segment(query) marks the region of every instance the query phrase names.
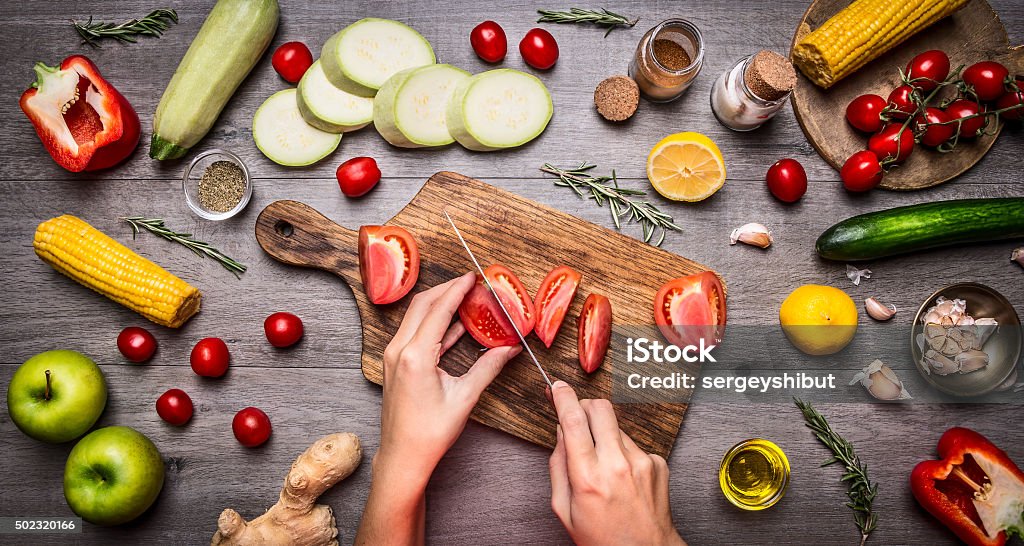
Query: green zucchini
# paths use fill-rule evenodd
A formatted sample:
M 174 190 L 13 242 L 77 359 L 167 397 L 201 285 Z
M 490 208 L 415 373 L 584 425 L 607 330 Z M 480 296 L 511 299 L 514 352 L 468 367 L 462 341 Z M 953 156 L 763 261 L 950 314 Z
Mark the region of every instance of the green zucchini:
M 823 258 L 840 261 L 853 261 L 868 260 L 950 245 L 1002 240 L 1024 237 L 1024 197 L 953 200 L 912 205 L 855 216 L 828 228 L 816 241 L 816 251 Z
M 208 133 L 227 102 L 267 49 L 276 31 L 279 18 L 278 0 L 218 0 L 207 17 L 178 66 L 161 99 L 155 115 L 149 157 L 160 160 L 175 159 L 183 156 Z

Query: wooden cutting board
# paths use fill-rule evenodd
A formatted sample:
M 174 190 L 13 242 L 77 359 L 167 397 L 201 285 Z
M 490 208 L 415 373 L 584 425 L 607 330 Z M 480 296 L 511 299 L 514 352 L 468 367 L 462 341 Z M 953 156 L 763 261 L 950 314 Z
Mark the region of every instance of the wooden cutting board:
M 386 224 L 404 227 L 416 236 L 421 254 L 421 268 L 414 294 L 474 268 L 441 212 L 447 209 L 483 266 L 500 262 L 512 269 L 533 294 L 548 271 L 558 265 L 567 264 L 583 274 L 582 284 L 555 343 L 548 350 L 533 336 L 527 337 L 547 373 L 574 386 L 581 398 L 611 398 L 611 362 L 589 376 L 580 369 L 577 358 L 576 318 L 587 295 L 594 291 L 610 297 L 615 325 L 653 325 L 653 297 L 664 281 L 709 269 L 705 266 L 473 179 L 443 171 L 432 176 L 408 205 Z M 382 384 L 382 353 L 400 323 L 412 294 L 391 305 L 375 306 L 365 297 L 358 269 L 357 232 L 334 223 L 309 206 L 295 201 L 278 201 L 266 206 L 257 219 L 256 236 L 261 247 L 277 260 L 292 265 L 327 270 L 344 279 L 352 289 L 361 315 L 363 340 L 362 371 L 370 382 Z M 556 415 L 546 398 L 544 381 L 527 355 L 521 354 L 506 367 L 480 399 L 472 419 L 542 446 L 554 446 Z M 616 406 L 621 428 L 647 451 L 669 456 L 686 410 L 686 404 L 620 404 Z M 454 375 L 462 375 L 480 354 L 481 348 L 468 334 L 442 358 L 442 368 Z

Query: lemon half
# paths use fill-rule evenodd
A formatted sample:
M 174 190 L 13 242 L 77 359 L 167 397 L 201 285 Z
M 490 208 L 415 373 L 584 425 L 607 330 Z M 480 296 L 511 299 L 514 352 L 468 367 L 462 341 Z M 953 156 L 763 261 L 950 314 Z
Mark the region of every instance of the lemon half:
M 703 134 L 692 132 L 682 132 L 665 137 L 652 148 L 647 161 L 647 176 L 655 190 L 667 199 L 691 202 L 701 201 L 711 196 L 723 186 L 726 178 L 726 169 L 721 152 L 715 143 Z

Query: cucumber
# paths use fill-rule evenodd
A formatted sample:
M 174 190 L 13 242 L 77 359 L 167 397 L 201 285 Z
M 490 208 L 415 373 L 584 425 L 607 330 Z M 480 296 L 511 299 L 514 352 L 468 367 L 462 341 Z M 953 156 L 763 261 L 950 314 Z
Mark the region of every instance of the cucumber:
M 155 115 L 149 157 L 160 160 L 175 159 L 183 156 L 208 133 L 227 102 L 264 53 L 274 36 L 279 20 L 278 0 L 218 0 L 180 62 L 161 99 Z
M 512 69 L 495 69 L 477 74 L 459 84 L 448 105 L 446 119 L 449 132 L 463 147 L 478 151 L 492 151 L 519 146 L 536 138 L 546 127 L 552 115 L 552 102 L 548 90 L 540 80 L 532 75 Z
M 341 141 L 342 135 L 322 131 L 306 123 L 298 110 L 295 87 L 272 94 L 257 110 L 253 119 L 252 133 L 255 143 L 262 153 L 276 163 L 287 166 L 302 166 L 309 165 L 325 157 L 335 150 Z
M 1024 198 L 987 198 L 943 201 L 907 206 L 855 216 L 830 227 L 816 241 L 816 251 L 821 257 L 832 260 L 845 261 L 867 260 L 956 244 L 984 242 L 1024 237 Z
M 318 59 L 307 71 L 298 84 L 297 105 L 304 120 L 311 125 L 323 131 L 334 133 L 350 132 L 363 128 L 373 120 L 373 109 L 374 99 L 350 94 L 333 86 L 327 79 Z
M 322 66 L 327 79 L 336 87 L 352 94 L 365 97 L 373 97 L 381 86 L 394 74 L 405 69 L 434 64 L 436 60 L 430 44 L 423 36 L 403 23 L 386 19 L 366 18 L 355 22 L 335 34 L 324 44 L 321 55 Z
M 382 137 L 394 146 L 410 148 L 447 145 L 455 141 L 446 128 L 446 107 L 457 85 L 471 76 L 468 72 L 446 64 L 437 64 L 403 70 L 387 80 L 374 99 L 373 120 L 375 127 Z

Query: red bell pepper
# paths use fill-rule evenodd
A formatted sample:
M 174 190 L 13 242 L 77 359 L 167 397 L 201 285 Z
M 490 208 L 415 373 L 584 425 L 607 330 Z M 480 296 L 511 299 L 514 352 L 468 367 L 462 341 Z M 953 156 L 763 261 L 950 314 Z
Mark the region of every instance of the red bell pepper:
M 923 507 L 966 543 L 972 546 L 1001 546 L 1006 543 L 1009 534 L 1024 538 L 1024 472 L 1001 450 L 980 434 L 966 428 L 954 427 L 945 432 L 939 441 L 937 450 L 942 459 L 920 462 L 911 473 L 911 486 L 914 496 Z
M 86 56 L 74 55 L 65 59 L 58 68 L 38 62 L 34 68 L 38 79 L 21 95 L 20 106 L 32 123 L 43 145 L 58 164 L 72 172 L 99 170 L 116 165 L 128 157 L 138 144 L 140 133 L 139 117 L 127 100 L 109 83 L 103 79 L 95 65 Z

